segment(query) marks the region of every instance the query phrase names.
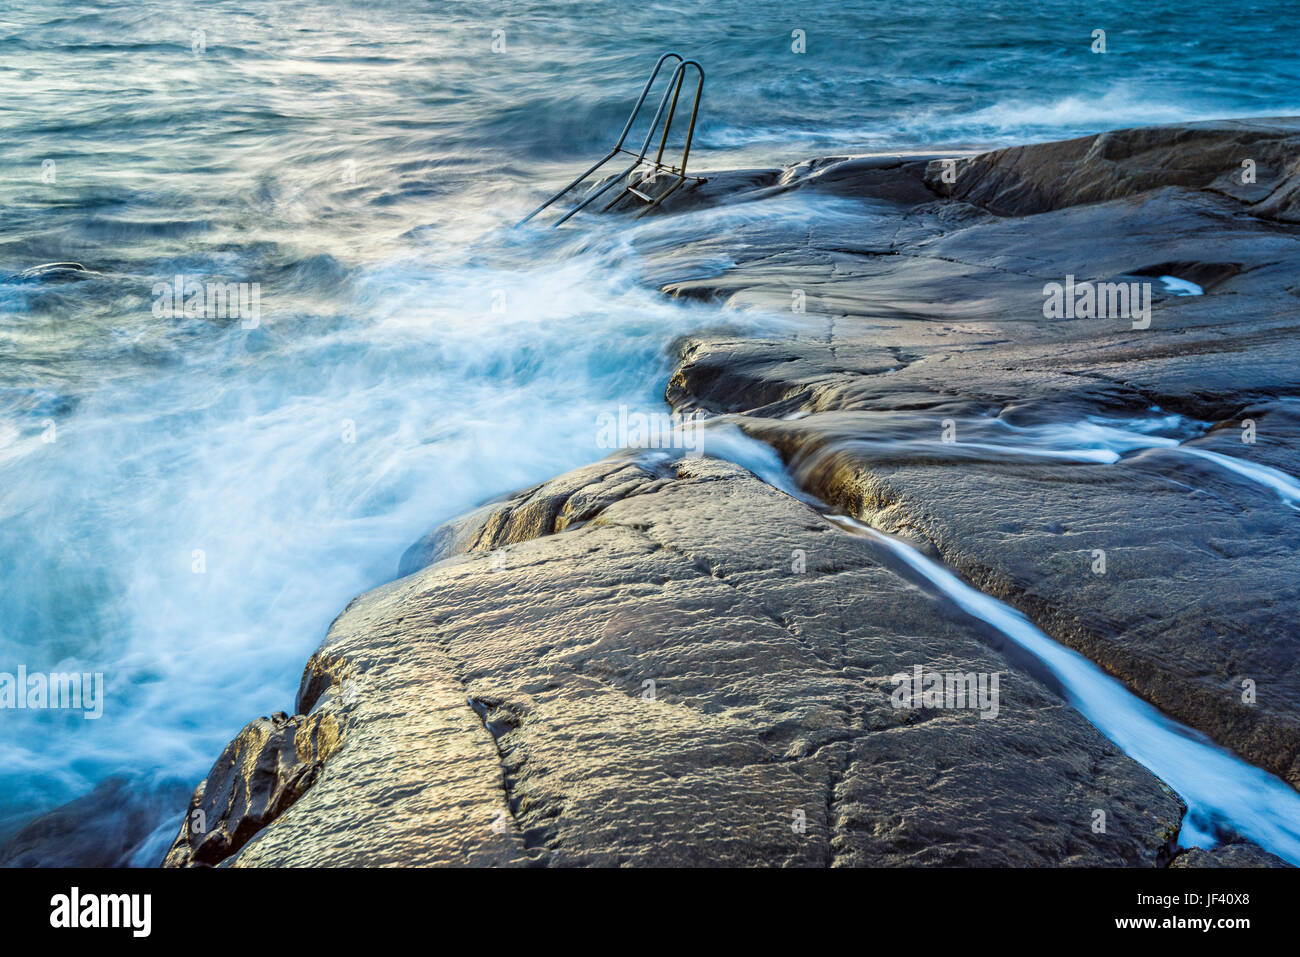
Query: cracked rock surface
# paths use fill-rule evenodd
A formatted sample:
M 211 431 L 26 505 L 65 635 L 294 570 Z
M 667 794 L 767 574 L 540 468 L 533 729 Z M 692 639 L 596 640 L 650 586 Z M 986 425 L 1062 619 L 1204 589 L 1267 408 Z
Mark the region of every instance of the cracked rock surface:
M 355 684 L 341 744 L 308 791 L 235 853 L 235 866 L 360 865 L 1154 865 L 1165 856 L 1183 810 L 1175 795 L 1119 751 L 1052 692 L 1002 658 L 971 625 L 876 562 L 865 541 L 839 531 L 816 512 L 731 464 L 702 458 L 653 467 L 615 456 L 489 508 L 471 532 L 476 545 L 358 598 L 334 623 L 306 678 L 340 695 L 345 681 Z M 999 719 L 983 721 L 976 710 L 897 709 L 889 676 L 917 664 L 941 671 L 1001 673 Z M 583 524 L 536 538 L 537 524 L 508 519 L 535 511 L 583 514 Z M 1106 833 L 1092 833 L 1097 809 L 1106 811 Z M 807 571 L 792 570 L 801 551 Z

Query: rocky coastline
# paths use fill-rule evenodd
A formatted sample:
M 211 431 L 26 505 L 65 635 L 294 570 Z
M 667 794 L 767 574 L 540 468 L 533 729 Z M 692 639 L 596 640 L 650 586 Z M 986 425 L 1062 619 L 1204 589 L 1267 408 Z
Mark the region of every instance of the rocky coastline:
M 1172 789 L 1099 732 L 1028 662 L 812 506 L 708 449 L 703 458 L 623 452 L 486 505 L 433 531 L 402 558 L 401 578 L 351 601 L 307 665 L 293 712 L 252 720 L 199 783 L 165 866 L 1264 866 L 1283 862 L 1231 833 L 1213 850 L 1179 851 L 1186 805 Z M 774 450 L 801 490 L 835 510 L 909 543 L 1097 665 L 1139 698 L 1245 760 L 1300 788 L 1300 512 L 1269 476 L 1300 474 L 1300 120 L 1285 118 L 1141 128 L 973 155 L 818 158 L 782 169 L 726 171 L 672 197 L 659 212 L 675 228 L 638 237 L 638 252 L 665 295 L 794 314 L 789 332 L 763 339 L 714 328 L 679 341 L 665 396 L 673 410 L 721 419 Z M 919 666 L 945 673 L 1000 675 L 998 712 L 897 707 L 893 677 Z M 1070 281 L 1148 290 L 1147 314 L 1047 316 L 1045 287 Z M 1174 444 L 1133 440 L 1110 460 L 1112 434 L 1176 436 Z M 1230 470 L 1217 455 L 1259 467 L 1253 476 Z

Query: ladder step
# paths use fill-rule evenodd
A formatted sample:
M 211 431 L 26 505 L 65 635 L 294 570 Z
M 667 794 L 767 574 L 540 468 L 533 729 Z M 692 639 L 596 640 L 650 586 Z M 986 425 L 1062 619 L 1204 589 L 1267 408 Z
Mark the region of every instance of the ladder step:
M 652 197 L 641 192 L 633 187 L 630 186 L 626 189 L 631 193 L 646 202 L 652 202 L 654 201 Z

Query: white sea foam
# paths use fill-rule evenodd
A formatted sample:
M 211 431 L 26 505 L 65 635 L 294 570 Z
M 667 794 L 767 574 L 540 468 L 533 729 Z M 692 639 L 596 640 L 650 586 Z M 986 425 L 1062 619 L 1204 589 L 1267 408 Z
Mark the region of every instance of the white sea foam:
M 106 718 L 76 733 L 47 716 L 10 712 L 0 747 L 0 778 L 9 797 L 75 796 L 109 770 L 162 767 L 193 779 L 203 772 L 240 725 L 256 716 L 291 707 L 302 665 L 344 603 L 362 591 L 394 577 L 402 551 L 434 525 L 488 498 L 602 457 L 600 417 L 621 409 L 660 410 L 670 339 L 700 326 L 699 308 L 644 289 L 599 251 L 555 261 L 539 246 L 532 268 L 469 264 L 447 271 L 409 260 L 377 265 L 355 278 L 351 318 L 312 334 L 284 336 L 288 318 L 264 311 L 260 329 L 232 328 L 191 351 L 178 369 L 92 393 L 58 423 L 56 442 L 43 443 L 38 432 L 8 445 L 0 470 L 0 547 L 13 558 L 0 571 L 0 658 L 48 670 L 104 672 Z M 759 329 L 762 317 L 735 320 Z

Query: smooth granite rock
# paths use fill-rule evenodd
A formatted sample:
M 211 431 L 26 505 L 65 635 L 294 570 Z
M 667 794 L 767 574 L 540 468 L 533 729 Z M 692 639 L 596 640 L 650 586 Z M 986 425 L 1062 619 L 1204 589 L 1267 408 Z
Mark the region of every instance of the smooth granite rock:
M 309 713 L 292 716 L 281 713 L 249 723 L 228 746 L 193 795 L 180 832 L 166 855 L 164 867 L 216 865 L 239 851 L 255 833 L 286 810 L 314 783 L 323 763 L 340 745 L 339 709 L 331 699 Z

